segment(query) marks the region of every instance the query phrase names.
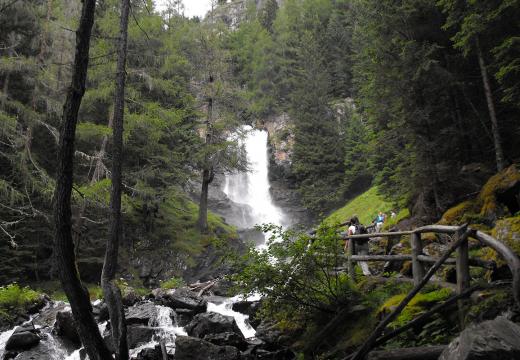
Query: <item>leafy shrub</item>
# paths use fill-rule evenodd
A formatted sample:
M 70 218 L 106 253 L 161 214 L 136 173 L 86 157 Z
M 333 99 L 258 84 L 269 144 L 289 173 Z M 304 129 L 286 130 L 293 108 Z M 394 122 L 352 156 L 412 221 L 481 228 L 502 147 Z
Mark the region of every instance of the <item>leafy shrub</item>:
M 41 294 L 27 287 L 22 287 L 15 283 L 0 287 L 0 320 L 5 321 L 9 321 L 13 319 L 18 315 L 27 311 L 27 309 L 37 301 Z
M 159 286 L 163 289 L 173 289 L 181 287 L 185 285 L 185 283 L 183 279 L 178 277 L 173 277 L 169 279 L 161 282 Z

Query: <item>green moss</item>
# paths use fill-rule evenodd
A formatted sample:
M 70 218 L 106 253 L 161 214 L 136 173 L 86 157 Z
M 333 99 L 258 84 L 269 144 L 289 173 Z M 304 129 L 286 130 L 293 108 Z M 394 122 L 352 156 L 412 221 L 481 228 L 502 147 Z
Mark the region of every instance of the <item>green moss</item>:
M 520 180 L 520 174 L 515 164 L 491 177 L 484 186 L 481 191 L 478 198 L 480 209 L 480 215 L 486 217 L 494 216 L 496 214 L 498 206 L 496 196 L 496 194 L 511 187 L 513 185 Z
M 5 286 L 0 287 L 0 321 L 7 321 L 8 322 L 14 319 L 19 315 L 25 313 L 29 307 L 36 303 L 42 294 L 27 287 L 22 287 L 15 283 Z
M 392 322 L 389 326 L 395 328 L 402 326 L 415 318 L 420 314 L 429 309 L 431 305 L 445 300 L 451 296 L 452 292 L 450 289 L 444 288 L 443 289 L 417 294 L 408 304 L 398 317 L 397 319 Z M 394 309 L 406 296 L 408 294 L 400 294 L 392 297 L 385 302 L 379 309 L 379 313 L 388 313 Z
M 497 221 L 495 226 L 491 233 L 493 237 L 510 247 L 518 255 L 520 255 L 520 216 L 516 216 L 512 217 L 506 218 Z M 505 262 L 497 253 L 493 251 L 488 258 L 497 262 L 498 265 L 505 264 Z
M 488 291 L 484 291 L 479 294 L 480 300 L 477 304 L 470 306 L 470 307 L 467 313 L 465 322 L 469 323 L 479 319 L 483 320 L 489 317 L 493 318 L 496 314 L 507 310 L 508 307 L 512 305 L 513 299 L 511 291 L 505 290 L 490 290 Z
M 169 279 L 161 282 L 159 286 L 163 289 L 173 289 L 181 287 L 185 285 L 184 279 L 176 277 L 173 277 Z
M 462 219 L 464 215 L 468 212 L 474 212 L 476 205 L 474 201 L 465 201 L 451 208 L 444 213 L 439 223 L 445 225 L 457 225 L 462 223 Z

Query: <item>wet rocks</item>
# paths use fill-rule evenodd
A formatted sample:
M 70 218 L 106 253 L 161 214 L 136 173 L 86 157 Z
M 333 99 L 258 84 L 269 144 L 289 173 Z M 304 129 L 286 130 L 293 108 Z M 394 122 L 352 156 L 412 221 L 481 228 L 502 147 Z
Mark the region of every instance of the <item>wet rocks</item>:
M 216 334 L 208 334 L 204 336 L 204 340 L 208 341 L 216 345 L 223 346 L 227 345 L 235 347 L 242 351 L 246 350 L 249 345 L 242 335 L 234 332 L 224 332 Z
M 469 327 L 462 332 L 459 337 L 454 340 L 442 354 L 439 360 L 478 360 L 482 359 L 491 360 L 514 360 L 520 358 L 520 341 L 520 326 L 510 321 L 503 317 L 497 317 L 496 319 L 483 322 L 475 326 Z
M 176 340 L 175 360 L 205 360 L 209 359 L 216 360 L 231 360 L 240 359 L 240 353 L 237 348 L 230 346 L 218 346 L 208 341 L 190 336 L 179 336 Z
M 72 342 L 73 344 L 80 345 L 81 341 L 78 333 L 76 324 L 71 310 L 64 310 L 56 313 L 56 320 L 54 325 L 54 329 L 57 335 L 62 337 Z
M 157 316 L 157 309 L 154 303 L 148 302 L 144 302 L 133 306 L 126 309 L 125 314 L 127 325 L 132 325 L 136 324 L 141 325 L 148 325 L 151 319 L 155 319 Z
M 226 333 L 226 332 L 238 334 L 243 338 L 243 336 L 233 317 L 227 316 L 212 312 L 197 314 L 190 323 L 185 328 L 189 335 L 202 338 L 207 335 L 212 334 Z
M 31 325 L 22 325 L 15 329 L 15 330 L 7 342 L 5 348 L 7 351 L 16 350 L 26 350 L 38 345 L 41 339 L 39 335 L 39 331 Z
M 232 308 L 234 311 L 239 312 L 246 315 L 253 316 L 255 315 L 260 307 L 260 302 L 258 301 L 251 301 L 246 300 L 242 301 L 238 301 L 234 303 L 233 302 Z
M 129 348 L 135 348 L 151 341 L 153 336 L 155 332 L 155 329 L 148 326 L 134 325 L 127 327 L 127 339 Z
M 195 313 L 200 313 L 205 311 L 207 306 L 207 302 L 204 298 L 200 297 L 195 293 L 185 288 L 181 288 L 177 289 L 169 290 L 158 289 L 154 290 L 153 293 L 157 302 L 166 306 L 170 307 L 174 309 L 186 309 L 191 310 Z

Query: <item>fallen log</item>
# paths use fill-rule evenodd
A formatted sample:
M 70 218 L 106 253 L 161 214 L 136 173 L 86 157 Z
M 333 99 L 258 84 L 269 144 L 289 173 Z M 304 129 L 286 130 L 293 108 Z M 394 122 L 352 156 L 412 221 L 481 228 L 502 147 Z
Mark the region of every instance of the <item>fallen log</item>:
M 437 360 L 441 354 L 447 346 L 445 345 L 439 345 L 435 346 L 430 346 L 407 348 L 403 348 L 387 350 L 372 351 L 367 358 L 370 360 Z

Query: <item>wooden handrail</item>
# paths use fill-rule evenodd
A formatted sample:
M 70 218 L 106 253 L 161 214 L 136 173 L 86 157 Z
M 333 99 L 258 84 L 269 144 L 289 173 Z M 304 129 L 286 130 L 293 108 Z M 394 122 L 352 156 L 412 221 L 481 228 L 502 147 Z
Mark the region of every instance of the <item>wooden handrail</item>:
M 457 232 L 463 230 L 463 234 L 454 241 L 443 255 L 427 272 L 419 283 L 415 285 L 411 292 L 403 299 L 387 317 L 381 321 L 370 336 L 356 352 L 351 360 L 361 360 L 365 358 L 368 353 L 372 348 L 376 341 L 386 328 L 390 322 L 392 322 L 402 311 L 412 299 L 428 282 L 434 274 L 442 265 L 447 258 L 471 235 L 472 231 L 467 229 L 466 224 L 464 226 L 455 228 Z
M 503 243 L 497 240 L 491 236 L 480 231 L 476 231 L 472 236 L 478 240 L 483 244 L 490 247 L 502 256 L 502 257 L 507 263 L 512 273 L 513 277 L 513 295 L 516 302 L 520 308 L 520 259 L 513 250 Z

